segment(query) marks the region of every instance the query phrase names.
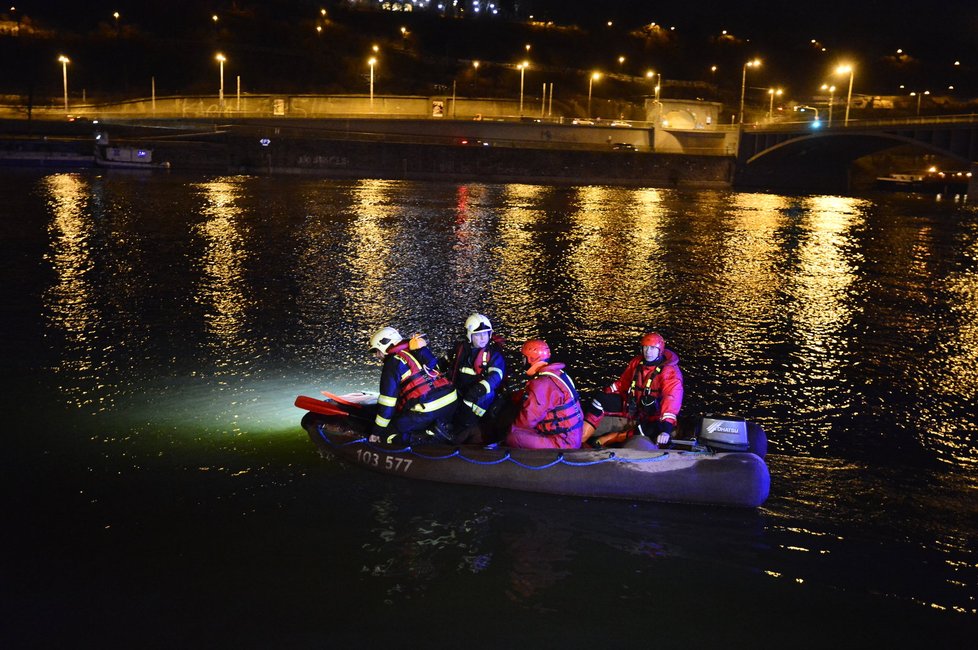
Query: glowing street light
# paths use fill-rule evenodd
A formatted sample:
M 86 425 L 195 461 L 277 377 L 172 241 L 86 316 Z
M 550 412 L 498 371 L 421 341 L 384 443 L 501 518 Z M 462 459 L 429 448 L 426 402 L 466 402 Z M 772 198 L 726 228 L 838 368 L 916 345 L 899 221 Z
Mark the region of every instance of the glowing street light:
M 770 100 L 769 105 L 768 120 L 769 122 L 773 120 L 773 104 L 775 96 L 780 97 L 783 93 L 783 89 L 776 89 L 772 88 L 768 90 Z
M 63 72 L 64 101 L 64 108 L 66 115 L 68 112 L 68 93 L 67 70 L 67 65 L 70 61 L 65 55 L 59 55 L 57 61 L 62 64 Z
M 911 97 L 915 96 L 917 97 L 916 110 L 916 115 L 919 116 L 921 108 L 921 100 L 924 95 L 930 95 L 930 91 L 926 91 L 922 92 L 911 92 L 910 95 Z
M 524 93 L 524 79 L 525 71 L 529 65 L 529 62 L 524 60 L 523 62 L 518 65 L 518 67 L 520 70 L 520 86 L 519 113 L 521 117 L 523 113 Z
M 224 62 L 226 61 L 226 57 L 222 53 L 218 53 L 214 58 L 219 62 L 220 72 L 219 101 L 220 111 L 223 113 L 224 109 Z
M 849 74 L 849 81 L 847 98 L 844 125 L 847 126 L 848 124 L 852 93 L 854 73 L 854 67 L 848 64 L 837 66 L 836 73 L 839 74 Z
M 658 74 L 651 70 L 646 72 L 646 78 L 653 80 L 654 86 L 653 88 L 654 92 L 654 99 L 657 104 L 659 100 L 661 81 L 661 73 Z M 656 77 L 658 77 L 658 81 L 654 81 Z
M 591 74 L 589 78 L 588 97 L 588 106 L 587 115 L 589 119 L 592 115 L 591 108 L 592 90 L 593 86 L 593 82 L 599 80 L 602 76 L 600 72 L 595 71 Z
M 756 68 L 761 65 L 761 61 L 757 59 L 745 62 L 743 67 L 742 84 L 740 99 L 739 124 L 743 124 L 746 86 L 746 76 L 748 68 Z
M 823 84 L 821 87 L 822 90 L 828 90 L 830 95 L 829 105 L 828 120 L 828 127 L 831 127 L 832 121 L 833 110 L 834 102 L 834 93 L 836 89 L 836 86 L 827 84 Z
M 377 62 L 376 57 L 370 57 L 367 62 L 370 68 L 369 90 L 370 104 L 370 109 L 373 113 L 374 105 L 374 69 Z

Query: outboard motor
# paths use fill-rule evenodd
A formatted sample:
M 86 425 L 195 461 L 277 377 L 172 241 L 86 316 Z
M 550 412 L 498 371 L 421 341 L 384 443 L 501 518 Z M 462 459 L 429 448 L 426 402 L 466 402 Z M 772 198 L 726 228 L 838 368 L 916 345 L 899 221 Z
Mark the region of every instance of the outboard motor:
M 700 443 L 718 451 L 746 452 L 751 448 L 748 436 L 748 425 L 744 418 L 709 414 L 703 417 L 698 428 L 697 437 Z

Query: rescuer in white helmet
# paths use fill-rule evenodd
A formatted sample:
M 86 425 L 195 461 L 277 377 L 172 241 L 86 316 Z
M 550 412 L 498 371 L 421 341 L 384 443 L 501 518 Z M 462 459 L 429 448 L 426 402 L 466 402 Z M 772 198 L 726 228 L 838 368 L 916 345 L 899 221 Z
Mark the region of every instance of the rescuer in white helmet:
M 455 349 L 441 359 L 440 366 L 455 386 L 462 401 L 455 413 L 454 422 L 456 431 L 463 432 L 479 424 L 491 408 L 506 377 L 506 363 L 502 353 L 503 339 L 494 334 L 491 321 L 484 314 L 472 313 L 464 323 L 466 335 L 464 340 L 457 342 Z
M 451 382 L 435 369 L 437 362 L 422 335 L 416 334 L 406 341 L 395 328 L 387 326 L 378 330 L 370 338 L 370 351 L 383 362 L 376 417 L 370 434 L 389 444 L 418 445 L 440 442 L 453 443 L 450 423 L 457 404 L 457 394 Z

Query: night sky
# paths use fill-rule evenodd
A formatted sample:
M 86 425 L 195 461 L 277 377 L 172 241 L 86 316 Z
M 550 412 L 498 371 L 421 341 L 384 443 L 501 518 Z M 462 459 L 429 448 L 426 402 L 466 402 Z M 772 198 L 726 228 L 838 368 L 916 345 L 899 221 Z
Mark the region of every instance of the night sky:
M 745 0 L 723 3 L 656 2 L 652 0 L 499 0 L 500 6 L 524 18 L 551 19 L 560 24 L 579 24 L 601 48 L 615 41 L 606 24 L 610 19 L 619 35 L 653 21 L 675 29 L 673 60 L 666 59 L 667 49 L 649 51 L 651 65 L 670 65 L 674 79 L 694 79 L 714 62 L 724 67 L 730 84 L 742 61 L 757 55 L 765 60 L 763 83 L 794 83 L 799 90 L 813 85 L 823 70 L 831 70 L 838 60 L 856 61 L 862 91 L 877 94 L 900 94 L 899 86 L 940 90 L 956 83 L 957 93 L 978 93 L 975 81 L 978 76 L 978 3 L 942 2 L 939 10 L 916 0 L 863 1 L 823 0 L 785 2 L 781 0 Z M 341 0 L 89 0 L 85 2 L 57 0 L 28 0 L 15 4 L 18 14 L 32 17 L 37 24 L 82 35 L 113 27 L 112 11 L 120 11 L 122 22 L 159 37 L 189 38 L 180 33 L 195 25 L 205 36 L 213 13 L 228 17 L 261 16 L 260 20 L 275 20 L 288 27 L 307 28 L 318 17 L 320 6 L 332 10 L 347 3 Z M 609 60 L 615 53 L 577 50 L 567 66 L 587 69 L 603 56 Z M 474 53 L 446 46 L 432 55 L 464 59 Z M 478 57 L 503 63 L 507 57 L 498 49 Z M 445 30 L 457 29 L 457 21 L 444 21 Z M 725 43 L 717 39 L 723 29 L 730 33 Z M 812 39 L 826 49 L 817 55 Z M 282 48 L 300 46 L 280 41 Z M 405 22 L 414 19 L 402 13 Z M 439 39 L 429 39 L 426 48 Z
M 785 38 L 817 38 L 828 41 L 868 41 L 889 40 L 895 44 L 904 40 L 922 48 L 941 48 L 949 44 L 966 47 L 978 33 L 978 4 L 958 1 L 943 2 L 936 12 L 933 5 L 915 0 L 819 0 L 815 1 L 747 0 L 723 3 L 656 2 L 652 0 L 499 0 L 501 7 L 515 7 L 519 15 L 533 14 L 539 18 L 549 17 L 560 22 L 588 24 L 603 23 L 609 19 L 625 24 L 638 24 L 654 21 L 688 31 L 707 33 L 722 29 L 738 32 L 752 39 Z M 81 25 L 92 24 L 116 11 L 142 20 L 164 16 L 185 16 L 189 22 L 194 16 L 225 12 L 256 5 L 281 14 L 293 13 L 298 16 L 313 13 L 319 8 L 345 4 L 341 1 L 277 0 L 141 0 L 88 0 L 84 2 L 60 0 L 27 0 L 13 3 L 22 14 L 41 16 L 46 22 Z

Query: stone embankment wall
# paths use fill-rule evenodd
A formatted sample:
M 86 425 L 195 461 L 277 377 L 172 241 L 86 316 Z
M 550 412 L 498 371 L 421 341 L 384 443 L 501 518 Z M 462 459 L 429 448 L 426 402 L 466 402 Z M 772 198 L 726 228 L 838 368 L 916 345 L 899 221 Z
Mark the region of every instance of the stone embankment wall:
M 356 121 L 314 125 L 293 121 L 231 125 L 169 124 L 165 128 L 140 122 L 106 124 L 51 122 L 15 121 L 0 124 L 10 137 L 29 140 L 47 138 L 62 140 L 65 147 L 92 146 L 92 128 L 108 132 L 113 145 L 152 148 L 154 162 L 169 162 L 173 172 L 288 174 L 306 174 L 326 177 L 455 180 L 497 182 L 592 184 L 673 187 L 730 187 L 736 160 L 732 156 L 649 153 L 647 128 L 558 127 L 538 124 L 497 124 L 495 130 L 475 121 L 456 134 L 451 124 L 442 123 L 442 136 L 435 138 L 433 133 L 400 133 L 391 125 L 383 127 L 394 132 L 384 133 L 374 124 L 372 133 Z M 477 133 L 492 140 L 465 138 L 468 144 L 461 144 L 460 134 L 471 136 Z M 612 146 L 619 142 L 634 143 L 635 150 Z M 587 142 L 597 136 L 599 142 Z
M 734 172 L 734 158 L 661 154 L 627 151 L 585 151 L 508 148 L 476 145 L 454 146 L 405 143 L 278 139 L 265 146 L 252 139 L 231 139 L 227 148 L 229 171 L 244 173 L 289 173 L 351 178 L 369 177 L 397 179 L 424 179 L 505 182 L 588 184 L 673 187 L 730 187 Z

